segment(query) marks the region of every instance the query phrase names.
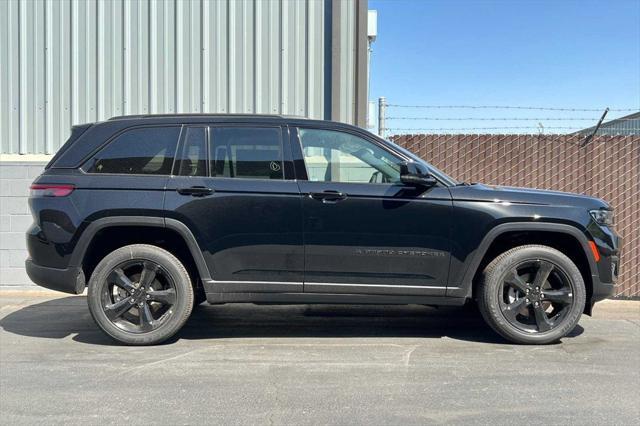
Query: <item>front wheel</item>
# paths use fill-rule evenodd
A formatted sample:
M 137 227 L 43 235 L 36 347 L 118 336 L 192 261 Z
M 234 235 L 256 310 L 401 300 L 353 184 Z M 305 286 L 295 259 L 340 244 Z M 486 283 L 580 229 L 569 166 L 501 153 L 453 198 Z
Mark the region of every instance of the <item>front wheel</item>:
M 500 255 L 487 266 L 483 274 L 483 279 L 478 290 L 478 307 L 485 320 L 495 331 L 512 342 L 527 344 L 545 344 L 554 342 L 567 335 L 576 325 L 584 309 L 586 298 L 585 284 L 581 274 L 576 266 L 566 255 L 551 247 L 539 245 L 526 245 L 514 248 Z
M 91 314 L 98 326 L 108 335 L 121 342 L 132 345 L 148 345 L 160 343 L 174 335 L 184 324 L 192 311 L 194 295 L 189 275 L 180 261 L 169 252 L 156 246 L 137 244 L 122 247 L 108 254 L 97 266 L 92 275 L 88 288 L 88 303 Z

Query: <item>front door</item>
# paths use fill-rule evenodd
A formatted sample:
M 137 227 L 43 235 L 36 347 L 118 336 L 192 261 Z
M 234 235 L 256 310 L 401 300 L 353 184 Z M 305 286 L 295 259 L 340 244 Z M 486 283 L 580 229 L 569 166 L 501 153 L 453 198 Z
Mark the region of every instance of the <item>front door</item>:
M 194 235 L 203 253 L 213 281 L 204 285 L 208 292 L 231 293 L 256 292 L 302 292 L 303 277 L 302 213 L 298 186 L 291 176 L 285 176 L 285 163 L 291 160 L 287 145 L 283 143 L 288 136 L 288 130 L 279 126 L 214 125 L 210 126 L 185 126 L 174 170 L 174 176 L 169 180 L 165 204 L 168 215 L 186 224 Z
M 406 159 L 366 135 L 318 128 L 298 128 L 292 140 L 294 155 L 304 160 L 303 177 L 299 182 L 303 203 L 305 254 L 305 292 L 411 295 L 445 295 L 450 252 L 450 235 L 452 204 L 450 193 L 444 185 L 438 185 L 429 189 L 403 185 L 400 181 L 400 164 Z

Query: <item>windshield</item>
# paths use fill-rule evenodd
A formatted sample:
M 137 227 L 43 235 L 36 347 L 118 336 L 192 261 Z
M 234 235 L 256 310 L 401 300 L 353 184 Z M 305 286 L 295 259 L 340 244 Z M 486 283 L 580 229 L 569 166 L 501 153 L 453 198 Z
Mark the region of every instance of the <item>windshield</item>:
M 393 148 L 402 153 L 413 160 L 424 165 L 429 168 L 430 172 L 437 178 L 447 185 L 452 186 L 458 185 L 459 182 L 440 170 L 435 167 L 429 163 L 422 159 L 412 152 L 398 145 L 391 141 L 385 139 L 384 141 L 388 144 L 393 146 Z

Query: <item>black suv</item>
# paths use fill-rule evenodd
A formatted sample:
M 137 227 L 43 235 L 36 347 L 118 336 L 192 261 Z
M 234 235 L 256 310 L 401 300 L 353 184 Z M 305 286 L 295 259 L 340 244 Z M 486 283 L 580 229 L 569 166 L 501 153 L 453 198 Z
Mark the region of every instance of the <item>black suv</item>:
M 612 229 L 612 209 L 603 200 L 566 193 L 460 183 L 404 149 L 356 127 L 340 123 L 267 115 L 159 115 L 119 117 L 103 122 L 73 127 L 70 138 L 31 186 L 30 205 L 35 222 L 26 234 L 30 258 L 25 262 L 28 273 L 35 284 L 78 295 L 87 285 L 89 310 L 99 327 L 112 337 L 127 344 L 154 344 L 171 337 L 183 326 L 194 306 L 206 300 L 212 304 L 243 302 L 292 304 L 313 303 L 462 305 L 473 299 L 489 325 L 508 340 L 521 343 L 547 343 L 559 340 L 574 328 L 582 313 L 590 314 L 594 303 L 610 295 L 618 274 L 618 238 Z

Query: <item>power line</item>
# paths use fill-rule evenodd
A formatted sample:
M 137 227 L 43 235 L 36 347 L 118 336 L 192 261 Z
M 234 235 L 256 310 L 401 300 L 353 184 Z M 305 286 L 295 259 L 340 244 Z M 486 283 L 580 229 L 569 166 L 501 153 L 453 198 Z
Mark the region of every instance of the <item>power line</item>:
M 413 105 L 391 104 L 385 104 L 389 107 L 402 108 L 413 108 L 436 109 L 508 109 L 527 110 L 550 111 L 561 111 L 584 112 L 602 112 L 605 108 L 575 108 L 553 107 L 518 106 L 496 105 Z M 640 111 L 640 108 L 610 108 L 609 111 L 614 112 L 635 112 Z

